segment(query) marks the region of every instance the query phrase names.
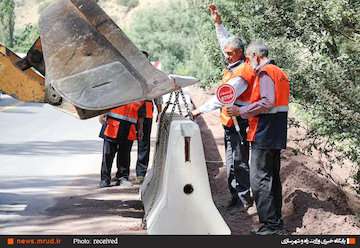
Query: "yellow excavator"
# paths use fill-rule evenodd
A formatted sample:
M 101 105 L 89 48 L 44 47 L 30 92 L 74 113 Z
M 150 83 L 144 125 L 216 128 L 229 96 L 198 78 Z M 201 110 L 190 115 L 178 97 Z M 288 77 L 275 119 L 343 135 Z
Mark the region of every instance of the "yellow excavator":
M 169 75 L 153 67 L 144 55 L 130 40 L 125 34 L 97 4 L 95 0 L 58 0 L 47 8 L 41 13 L 39 24 L 40 30 L 40 37 L 29 50 L 25 58 L 20 58 L 16 54 L 0 44 L 0 91 L 10 95 L 22 101 L 41 102 L 48 103 L 64 111 L 75 115 L 81 119 L 91 118 L 118 106 L 135 101 L 155 98 L 198 82 L 196 78 L 174 75 Z

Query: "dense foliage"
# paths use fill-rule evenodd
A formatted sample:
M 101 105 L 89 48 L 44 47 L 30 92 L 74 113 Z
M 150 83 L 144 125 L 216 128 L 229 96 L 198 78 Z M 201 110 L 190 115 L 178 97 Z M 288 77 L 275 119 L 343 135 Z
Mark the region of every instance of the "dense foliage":
M 292 102 L 300 105 L 302 115 L 310 128 L 307 139 L 311 140 L 310 145 L 319 149 L 319 143 L 326 139 L 326 145 L 321 148 L 325 154 L 337 148 L 343 154 L 338 159 L 346 157 L 360 164 L 360 52 L 360 1 L 350 0 L 218 0 L 217 3 L 221 12 L 225 26 L 248 42 L 254 39 L 263 39 L 271 49 L 271 57 L 288 73 L 291 80 Z M 201 79 L 203 86 L 213 85 L 221 75 L 223 60 L 217 44 L 214 29 L 206 8 L 209 1 L 194 0 L 185 2 L 174 1 L 166 8 L 145 10 L 134 20 L 131 36 L 137 44 L 151 52 L 153 56 L 162 60 L 166 70 L 177 73 L 191 74 Z
M 26 53 L 36 40 L 39 36 L 40 34 L 39 30 L 37 26 L 30 25 L 26 25 L 24 29 L 17 30 L 15 34 L 14 43 L 12 49 L 17 52 L 24 53 Z
M 292 90 L 293 102 L 299 103 L 306 112 L 307 119 L 311 128 L 307 138 L 312 140 L 311 145 L 317 148 L 321 140 L 318 135 L 327 138 L 327 145 L 321 149 L 325 153 L 332 151 L 335 147 L 342 151 L 342 155 L 360 164 L 360 86 L 359 82 L 360 70 L 360 2 L 345 0 L 263 0 L 261 1 L 237 1 L 233 3 L 225 0 L 222 9 L 226 18 L 225 23 L 233 23 L 232 27 L 234 32 L 239 32 L 248 40 L 260 38 L 266 41 L 271 48 L 271 55 L 279 65 L 289 74 L 292 84 Z
M 15 12 L 14 14 L 15 5 L 14 0 L 0 0 L 0 42 L 6 45 L 11 47 L 13 46 L 14 38 Z

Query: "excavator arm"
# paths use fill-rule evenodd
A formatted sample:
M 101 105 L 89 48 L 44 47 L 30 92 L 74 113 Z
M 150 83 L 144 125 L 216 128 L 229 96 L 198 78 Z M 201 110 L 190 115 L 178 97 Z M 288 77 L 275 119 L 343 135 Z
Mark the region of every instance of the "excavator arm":
M 4 93 L 8 94 L 22 101 L 45 102 L 45 80 L 42 74 L 37 72 L 29 67 L 22 69 L 15 64 L 19 63 L 20 65 L 22 59 L 13 52 L 4 46 L 0 44 L 0 90 Z

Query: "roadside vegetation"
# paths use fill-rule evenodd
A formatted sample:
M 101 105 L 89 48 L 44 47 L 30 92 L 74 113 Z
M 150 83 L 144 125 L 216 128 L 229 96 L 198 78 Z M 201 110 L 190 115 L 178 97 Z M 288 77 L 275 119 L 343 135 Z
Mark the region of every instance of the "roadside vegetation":
M 223 17 L 223 22 L 234 34 L 240 35 L 246 42 L 256 39 L 263 39 L 271 49 L 271 57 L 288 73 L 291 80 L 292 102 L 297 111 L 297 119 L 291 122 L 295 125 L 300 125 L 299 121 L 307 126 L 307 137 L 310 151 L 314 148 L 326 155 L 334 151 L 339 151 L 332 162 L 340 162 L 347 158 L 359 165 L 360 159 L 360 2 L 348 0 L 240 0 L 232 1 L 216 0 Z M 217 44 L 214 29 L 207 10 L 208 1 L 172 1 L 167 8 L 145 10 L 134 18 L 131 33 L 133 40 L 143 48 L 151 51 L 152 55 L 162 61 L 166 70 L 176 73 L 191 74 L 201 79 L 203 88 L 214 86 L 220 77 L 224 61 Z M 360 171 L 354 176 L 360 183 Z M 322 145 L 325 139 L 326 145 Z

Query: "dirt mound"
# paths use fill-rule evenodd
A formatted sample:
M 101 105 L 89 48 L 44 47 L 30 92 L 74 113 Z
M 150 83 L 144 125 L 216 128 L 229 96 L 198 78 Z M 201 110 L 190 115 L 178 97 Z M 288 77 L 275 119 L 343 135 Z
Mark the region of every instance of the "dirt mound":
M 284 220 L 288 231 L 298 234 L 359 234 L 360 230 L 355 224 L 355 219 L 352 212 L 348 206 L 345 194 L 340 190 L 338 186 L 325 177 L 318 174 L 307 167 L 317 162 L 315 160 L 304 155 L 294 155 L 293 150 L 289 148 L 283 153 L 281 175 L 283 186 L 283 200 L 284 204 L 283 211 Z
M 358 221 L 354 214 L 347 204 L 347 197 L 343 192 L 322 170 L 318 160 L 312 157 L 307 156 L 300 152 L 301 148 L 296 143 L 290 142 L 287 150 L 283 151 L 282 156 L 281 176 L 283 187 L 283 215 L 286 229 L 293 234 L 360 234 L 360 229 L 357 225 Z M 230 199 L 230 195 L 227 188 L 226 177 L 226 171 L 221 161 L 225 161 L 224 156 L 224 151 L 223 130 L 219 122 L 218 116 L 218 112 L 216 111 L 204 115 L 196 120 L 201 129 L 205 153 L 212 192 L 215 203 L 225 220 L 231 228 L 233 234 L 248 234 L 250 230 L 258 226 L 258 219 L 255 207 L 250 208 L 247 212 L 241 211 L 237 208 L 230 209 L 226 208 L 227 203 Z M 212 96 L 195 87 L 194 86 L 191 90 L 191 95 L 195 105 L 199 106 Z M 296 128 L 289 128 L 289 137 L 297 136 L 297 132 Z

